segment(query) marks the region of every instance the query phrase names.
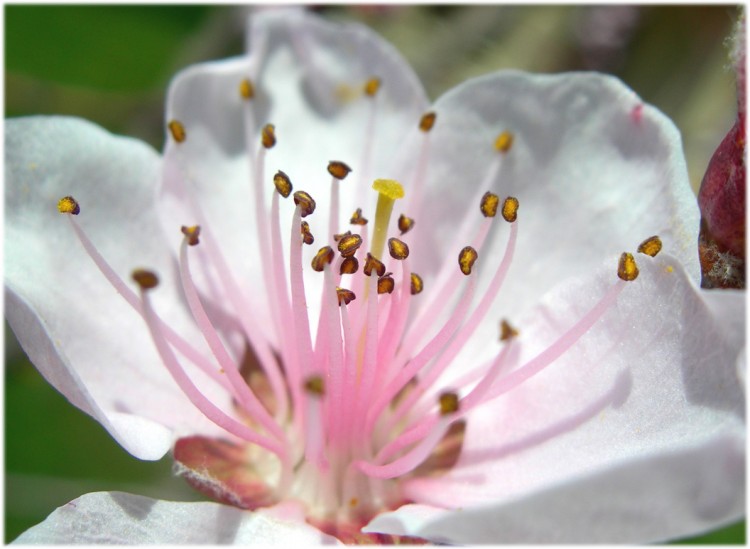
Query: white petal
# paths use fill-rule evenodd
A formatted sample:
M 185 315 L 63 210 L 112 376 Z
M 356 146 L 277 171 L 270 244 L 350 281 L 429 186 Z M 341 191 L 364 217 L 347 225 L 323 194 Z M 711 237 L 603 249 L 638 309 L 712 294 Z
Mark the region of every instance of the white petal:
M 5 272 L 7 317 L 24 350 L 43 375 L 75 405 L 98 420 L 129 452 L 143 459 L 158 459 L 170 448 L 173 428 L 189 433 L 208 428 L 205 421 L 178 390 L 156 354 L 144 322 L 103 277 L 76 238 L 67 218 L 56 211 L 57 200 L 72 194 L 82 206 L 77 220 L 115 270 L 130 285 L 130 274 L 135 267 L 155 268 L 164 283 L 153 293 L 157 309 L 179 330 L 184 316 L 177 293 L 169 282 L 174 275 L 169 252 L 160 237 L 160 229 L 152 206 L 161 162 L 152 149 L 136 140 L 114 137 L 89 123 L 77 119 L 40 117 L 6 121 L 6 164 L 5 173 L 6 225 Z
M 579 342 L 547 368 L 512 391 L 470 414 L 462 453 L 456 466 L 444 477 L 414 479 L 405 483 L 403 495 L 413 501 L 435 506 L 464 507 L 454 515 L 467 523 L 466 528 L 452 529 L 458 521 L 450 514 L 430 528 L 456 543 L 488 541 L 642 542 L 695 533 L 739 518 L 744 512 L 744 394 L 735 368 L 743 343 L 745 305 L 743 292 L 707 292 L 696 289 L 674 258 L 663 254 L 653 259 L 638 255 L 641 275 L 625 287 L 616 304 Z M 594 276 L 558 287 L 519 325 L 521 350 L 517 366 L 534 357 L 585 314 L 615 280 L 611 266 Z M 424 535 L 427 526 L 411 533 Z
M 316 544 L 338 544 L 337 540 L 304 523 L 276 518 L 261 512 L 252 512 L 211 502 L 167 502 L 119 492 L 98 492 L 84 495 L 55 510 L 44 522 L 26 531 L 13 542 L 19 544 L 97 544 L 145 545 L 158 544 L 286 544 L 293 546 Z

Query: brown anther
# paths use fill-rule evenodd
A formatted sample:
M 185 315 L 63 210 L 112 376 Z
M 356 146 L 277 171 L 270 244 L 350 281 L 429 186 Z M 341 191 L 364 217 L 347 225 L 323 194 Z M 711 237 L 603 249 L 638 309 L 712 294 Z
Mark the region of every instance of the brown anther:
M 424 288 L 423 279 L 417 274 L 412 272 L 410 275 L 411 281 L 411 295 L 416 295 L 422 292 Z
M 304 380 L 304 388 L 307 393 L 319 397 L 325 395 L 325 383 L 323 377 L 319 375 L 313 375 Z
M 480 203 L 480 209 L 482 213 L 485 217 L 495 217 L 496 215 L 499 204 L 499 197 L 495 194 L 488 191 L 483 196 Z
M 337 287 L 336 289 L 338 300 L 339 305 L 347 305 L 356 298 L 354 292 L 348 289 Z
M 409 255 L 409 249 L 406 243 L 394 237 L 388 240 L 388 246 L 391 257 L 398 260 L 402 260 L 406 259 Z
M 513 197 L 507 197 L 504 202 L 502 208 L 502 216 L 506 221 L 511 223 L 516 221 L 517 217 L 517 213 L 519 206 L 519 202 L 517 198 Z
M 501 133 L 497 138 L 494 145 L 496 150 L 500 152 L 505 153 L 509 151 L 512 146 L 513 142 L 513 134 L 506 130 Z
M 71 196 L 65 196 L 58 201 L 57 208 L 60 213 L 76 215 L 80 214 L 80 207 L 78 202 Z
M 410 231 L 414 226 L 415 222 L 413 218 L 408 217 L 401 213 L 398 220 L 398 227 L 402 235 Z
M 371 276 L 373 270 L 376 272 L 377 276 L 382 277 L 385 273 L 385 265 L 378 259 L 373 256 L 368 252 L 363 269 L 365 276 Z
M 433 127 L 435 123 L 436 119 L 436 113 L 432 111 L 426 113 L 421 117 L 419 125 L 419 129 L 425 133 L 430 131 Z
M 186 237 L 188 245 L 193 246 L 199 244 L 200 240 L 199 241 L 200 231 L 200 226 L 196 225 L 194 226 L 182 226 L 181 231 Z
M 261 142 L 264 148 L 269 149 L 275 146 L 276 142 L 275 130 L 275 126 L 272 124 L 267 124 L 262 128 L 261 137 Z
M 457 393 L 453 392 L 445 392 L 439 395 L 439 400 L 440 414 L 444 416 L 457 412 L 459 409 L 459 405 L 460 401 Z
M 308 222 L 302 220 L 301 225 L 301 233 L 304 244 L 311 245 L 314 241 L 314 237 L 311 232 Z
M 287 198 L 291 193 L 293 189 L 293 186 L 290 179 L 283 171 L 279 170 L 274 176 L 273 181 L 275 187 L 277 191 L 282 197 Z
M 343 162 L 337 161 L 329 161 L 327 168 L 328 172 L 335 178 L 339 180 L 345 179 L 348 174 L 352 171 L 348 165 Z
M 316 207 L 316 204 L 314 200 L 307 192 L 303 191 L 296 191 L 293 196 L 295 204 L 299 206 L 301 211 L 301 217 L 306 217 L 314 212 Z
M 338 249 L 342 256 L 346 258 L 353 256 L 362 244 L 362 237 L 358 234 L 351 234 L 342 236 L 338 241 Z
M 506 341 L 514 337 L 518 336 L 519 332 L 505 319 L 502 319 L 500 325 L 500 341 Z
M 377 293 L 379 294 L 392 293 L 395 287 L 395 283 L 391 273 L 389 272 L 378 278 L 377 285 Z
M 350 223 L 354 225 L 359 225 L 363 226 L 367 224 L 369 220 L 362 216 L 362 208 L 357 208 L 355 212 L 351 215 Z
M 347 232 L 334 234 L 333 237 L 334 242 L 338 242 L 343 238 L 347 236 L 352 234 L 351 231 L 345 231 Z
M 467 276 L 471 274 L 472 268 L 474 264 L 478 258 L 478 253 L 474 248 L 470 246 L 465 246 L 460 252 L 458 258 L 458 262 L 462 273 Z
M 153 272 L 148 270 L 142 269 L 137 269 L 132 272 L 132 279 L 139 285 L 142 290 L 146 290 L 151 289 L 157 286 L 159 282 L 157 275 Z
M 353 274 L 357 272 L 359 267 L 359 263 L 356 257 L 352 256 L 345 258 L 340 267 L 340 275 L 349 274 Z
M 662 247 L 662 243 L 659 237 L 655 235 L 643 241 L 638 247 L 637 252 L 645 254 L 654 257 L 661 251 Z
M 324 269 L 326 264 L 330 264 L 334 258 L 335 254 L 333 250 L 330 246 L 325 246 L 320 249 L 313 258 L 311 264 L 312 268 L 317 272 L 322 272 Z
M 246 78 L 240 82 L 239 90 L 241 97 L 246 100 L 250 100 L 250 99 L 254 98 L 255 92 L 254 86 L 250 79 Z
M 381 84 L 381 80 L 376 77 L 371 77 L 366 83 L 364 89 L 365 94 L 370 97 L 374 97 L 377 93 L 379 89 Z
M 168 124 L 168 128 L 175 142 L 180 143 L 184 142 L 186 138 L 186 131 L 182 123 L 176 120 L 171 120 Z
M 633 255 L 626 252 L 621 255 L 619 260 L 617 273 L 619 278 L 625 281 L 633 281 L 638 277 L 639 271 Z

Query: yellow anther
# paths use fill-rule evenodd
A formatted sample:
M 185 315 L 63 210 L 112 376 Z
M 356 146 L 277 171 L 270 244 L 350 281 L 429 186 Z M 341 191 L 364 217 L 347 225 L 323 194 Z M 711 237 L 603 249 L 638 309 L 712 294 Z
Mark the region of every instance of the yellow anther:
M 275 187 L 278 193 L 286 199 L 291 193 L 293 189 L 293 186 L 290 179 L 283 171 L 279 170 L 274 176 L 273 181 Z
M 639 246 L 637 250 L 638 252 L 654 257 L 661 251 L 662 247 L 662 243 L 659 237 L 655 235 L 643 241 Z
M 316 204 L 314 200 L 307 192 L 303 191 L 298 191 L 293 194 L 295 204 L 299 206 L 301 211 L 301 215 L 303 218 L 306 217 L 314 212 L 316 207 Z
M 510 150 L 512 146 L 514 137 L 512 133 L 506 130 L 501 133 L 496 139 L 494 145 L 496 150 L 500 152 L 505 153 Z
M 313 258 L 311 262 L 311 267 L 317 272 L 322 272 L 324 269 L 326 264 L 330 264 L 334 258 L 335 254 L 333 250 L 330 246 L 325 246 L 320 249 Z
M 193 246 L 197 245 L 201 241 L 199 240 L 200 232 L 200 226 L 196 225 L 197 226 L 182 226 L 181 231 L 185 236 L 187 240 L 188 245 Z
M 184 142 L 186 138 L 186 131 L 182 123 L 176 120 L 171 120 L 168 124 L 168 128 L 175 142 L 180 143 Z
M 519 332 L 505 319 L 502 319 L 500 325 L 500 341 L 506 341 L 514 337 L 518 336 Z
M 338 243 L 338 250 L 344 258 L 353 256 L 362 244 L 362 237 L 358 234 L 349 234 L 341 237 Z
M 359 263 L 356 257 L 353 256 L 345 258 L 340 267 L 340 275 L 349 274 L 353 274 L 357 272 L 359 267 Z
M 383 294 L 387 293 L 389 294 L 393 292 L 395 285 L 394 280 L 390 272 L 378 277 L 377 286 L 377 294 Z
M 132 279 L 139 285 L 142 290 L 148 290 L 158 286 L 159 280 L 157 276 L 154 272 L 143 269 L 137 269 L 132 272 Z
M 419 275 L 415 273 L 411 273 L 410 277 L 411 279 L 411 295 L 416 295 L 422 292 L 424 288 L 423 280 Z
M 445 392 L 439 395 L 439 400 L 440 414 L 444 416 L 457 412 L 459 409 L 459 398 L 457 393 L 453 392 Z
M 345 231 L 347 232 L 334 234 L 333 237 L 334 242 L 338 242 L 343 238 L 347 236 L 352 234 L 352 232 L 350 231 Z
M 458 258 L 458 262 L 462 273 L 467 276 L 471 274 L 472 268 L 474 264 L 478 258 L 478 253 L 474 248 L 470 246 L 466 246 L 460 251 Z
M 376 77 L 371 77 L 366 83 L 364 87 L 364 91 L 366 95 L 370 97 L 374 97 L 377 93 L 379 89 L 381 84 L 381 80 Z
M 388 240 L 388 246 L 391 257 L 398 260 L 402 260 L 406 259 L 409 255 L 409 249 L 406 243 L 394 237 Z
M 499 197 L 495 194 L 488 191 L 483 196 L 480 203 L 480 209 L 482 213 L 485 217 L 495 217 L 496 215 L 499 204 Z
M 311 245 L 314 241 L 314 237 L 311 232 L 308 222 L 302 220 L 301 225 L 301 234 L 304 244 Z
M 348 289 L 337 287 L 336 289 L 338 300 L 339 305 L 348 305 L 352 301 L 356 299 L 354 292 Z
M 372 188 L 382 196 L 384 196 L 392 200 L 403 198 L 405 194 L 403 187 L 399 182 L 389 179 L 376 179 L 373 183 Z
M 415 223 L 414 219 L 408 217 L 403 214 L 401 214 L 398 220 L 398 227 L 402 235 L 410 231 L 413 227 Z
M 362 216 L 362 208 L 357 208 L 355 212 L 351 215 L 350 223 L 354 225 L 359 225 L 363 226 L 367 224 L 369 220 Z
M 264 148 L 269 149 L 275 146 L 276 142 L 275 130 L 275 126 L 272 124 L 267 124 L 262 128 L 261 137 L 261 142 Z
M 376 273 L 380 277 L 385 274 L 385 265 L 378 259 L 368 253 L 365 262 L 363 270 L 366 276 L 371 276 L 373 269 Z
M 633 281 L 638 277 L 639 271 L 633 255 L 626 252 L 621 255 L 619 260 L 617 273 L 619 278 L 625 281 Z
M 517 217 L 517 213 L 519 206 L 519 202 L 517 198 L 513 197 L 507 197 L 504 202 L 502 208 L 502 216 L 506 221 L 511 223 L 516 221 Z
M 352 171 L 348 165 L 343 162 L 337 161 L 329 161 L 327 168 L 328 172 L 335 178 L 341 180 L 345 179 L 348 174 Z
M 430 131 L 433 127 L 435 123 L 436 119 L 436 113 L 432 111 L 426 113 L 421 117 L 419 125 L 419 129 L 425 133 Z
M 78 202 L 71 196 L 65 196 L 58 201 L 57 208 L 60 213 L 76 215 L 80 214 L 80 207 Z
M 251 80 L 245 77 L 240 83 L 239 89 L 241 97 L 246 100 L 254 99 L 255 91 L 254 86 Z
M 319 397 L 325 395 L 325 383 L 323 377 L 319 375 L 312 375 L 305 380 L 303 386 L 306 392 L 311 395 Z

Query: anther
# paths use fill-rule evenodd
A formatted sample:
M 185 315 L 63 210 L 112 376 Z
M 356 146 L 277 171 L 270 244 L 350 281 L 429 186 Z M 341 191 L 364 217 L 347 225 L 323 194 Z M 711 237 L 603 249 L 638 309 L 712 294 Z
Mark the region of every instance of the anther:
M 261 142 L 264 148 L 269 149 L 275 146 L 276 142 L 275 130 L 275 126 L 272 124 L 267 124 L 262 128 L 261 137 Z
M 200 240 L 199 241 L 200 231 L 200 226 L 197 225 L 193 226 L 181 226 L 181 232 L 186 236 L 188 245 L 193 246 L 199 244 Z
M 328 172 L 335 178 L 339 180 L 345 179 L 348 174 L 352 171 L 348 165 L 343 162 L 337 161 L 329 161 L 327 168 Z
M 374 97 L 377 93 L 379 89 L 381 84 L 381 80 L 376 77 L 371 77 L 366 83 L 364 89 L 365 94 L 369 97 Z
M 357 272 L 359 267 L 359 263 L 356 257 L 350 256 L 345 258 L 340 267 L 340 274 L 353 274 Z
M 185 141 L 186 137 L 186 132 L 184 127 L 182 123 L 176 120 L 171 120 L 168 124 L 168 128 L 173 138 L 177 143 L 181 143 Z
M 419 125 L 419 129 L 425 133 L 430 131 L 433 127 L 435 123 L 436 119 L 436 113 L 432 111 L 426 113 L 421 117 Z
M 314 241 L 314 237 L 311 232 L 308 222 L 302 220 L 301 225 L 301 233 L 304 244 L 311 245 Z
M 507 197 L 503 203 L 502 212 L 502 216 L 506 221 L 511 223 L 516 221 L 517 217 L 517 211 L 519 207 L 519 202 L 517 198 L 513 197 Z
M 76 215 L 80 214 L 80 207 L 78 202 L 71 196 L 65 196 L 58 201 L 57 208 L 60 213 Z
M 364 218 L 362 215 L 362 209 L 358 207 L 352 215 L 350 220 L 350 224 L 363 226 L 368 223 L 368 219 Z
M 377 285 L 377 293 L 380 294 L 388 293 L 389 294 L 393 292 L 395 285 L 395 283 L 391 273 L 389 272 L 378 278 Z
M 338 300 L 339 305 L 347 305 L 356 298 L 354 292 L 348 289 L 337 287 L 336 289 Z
M 460 252 L 458 258 L 458 262 L 462 273 L 467 276 L 471 274 L 472 268 L 474 264 L 478 258 L 478 253 L 474 248 L 470 246 L 465 246 Z
M 241 97 L 246 100 L 254 99 L 255 91 L 254 86 L 250 79 L 244 78 L 240 83 L 239 89 Z
M 423 281 L 421 277 L 417 274 L 412 272 L 410 276 L 411 280 L 411 295 L 416 295 L 422 292 L 424 287 Z
M 316 204 L 314 200 L 307 192 L 303 191 L 298 191 L 293 194 L 295 204 L 301 207 L 301 217 L 306 217 L 314 212 L 316 207 Z
M 480 203 L 480 209 L 482 213 L 485 217 L 495 217 L 499 204 L 499 197 L 495 194 L 488 191 L 483 196 Z
M 320 249 L 313 258 L 311 262 L 312 269 L 318 272 L 322 272 L 324 269 L 326 264 L 330 264 L 334 258 L 335 254 L 333 250 L 330 246 L 325 246 Z
M 506 319 L 502 319 L 500 325 L 500 341 L 505 341 L 509 340 L 514 337 L 518 336 L 519 333 L 517 329 L 512 326 Z
M 154 272 L 143 269 L 137 269 L 132 272 L 132 279 L 139 285 L 142 290 L 146 290 L 151 289 L 157 286 L 159 282 L 157 275 Z
M 394 237 L 393 237 L 388 240 L 388 246 L 391 257 L 398 260 L 402 260 L 406 259 L 409 255 L 409 249 L 406 243 Z
M 506 130 L 501 133 L 497 138 L 494 145 L 496 150 L 499 152 L 504 153 L 508 152 L 512 146 L 513 142 L 513 134 Z
M 325 383 L 323 377 L 319 375 L 312 375 L 305 380 L 304 384 L 304 388 L 307 393 L 311 395 L 319 397 L 325 395 Z
M 362 237 L 358 234 L 347 234 L 338 240 L 338 249 L 342 256 L 346 258 L 353 256 L 358 249 L 362 244 Z
M 290 179 L 283 171 L 279 170 L 274 176 L 273 181 L 275 187 L 278 192 L 282 197 L 287 198 L 291 193 L 293 189 L 293 186 Z
M 637 252 L 645 254 L 654 257 L 661 251 L 662 247 L 662 243 L 659 237 L 655 235 L 643 241 L 638 247 Z
M 626 252 L 621 255 L 619 260 L 617 273 L 619 278 L 625 281 L 632 281 L 636 279 L 639 273 L 639 271 L 634 258 L 632 254 Z
M 415 223 L 414 219 L 408 217 L 403 214 L 401 214 L 398 220 L 398 227 L 402 235 L 408 232 L 413 228 Z
M 366 276 L 371 276 L 373 270 L 376 272 L 377 276 L 382 277 L 385 273 L 385 265 L 378 259 L 368 253 L 365 262 L 363 270 Z
M 439 400 L 440 414 L 444 416 L 457 412 L 459 409 L 459 401 L 458 394 L 454 392 L 445 392 L 439 395 Z
M 338 242 L 343 238 L 347 236 L 352 234 L 351 231 L 347 231 L 343 233 L 337 233 L 333 235 L 333 238 L 334 242 Z

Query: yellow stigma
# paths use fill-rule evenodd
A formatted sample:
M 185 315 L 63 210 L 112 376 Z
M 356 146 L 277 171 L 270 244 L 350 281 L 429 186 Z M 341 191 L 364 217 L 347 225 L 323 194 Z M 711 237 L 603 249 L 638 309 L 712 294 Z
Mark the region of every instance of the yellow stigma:
M 509 151 L 512 146 L 514 137 L 513 138 L 513 134 L 506 130 L 501 133 L 496 139 L 494 144 L 495 148 L 498 152 L 505 153 Z
M 387 231 L 395 200 L 405 197 L 405 193 L 402 185 L 398 181 L 387 179 L 378 179 L 374 181 L 372 188 L 379 193 L 376 210 L 372 244 L 370 253 L 376 258 L 381 259 L 387 234 Z
M 255 94 L 255 90 L 253 84 L 249 79 L 246 78 L 241 81 L 239 88 L 240 94 L 243 99 L 248 100 L 252 99 Z
M 658 236 L 652 236 L 641 243 L 638 248 L 637 251 L 644 254 L 654 257 L 661 251 L 662 247 L 662 242 Z
M 76 215 L 80 214 L 80 207 L 77 201 L 71 196 L 65 196 L 58 201 L 57 208 L 60 213 Z
M 638 277 L 639 271 L 633 255 L 629 253 L 623 253 L 620 258 L 618 266 L 618 271 L 617 273 L 619 278 L 625 281 L 633 281 Z

